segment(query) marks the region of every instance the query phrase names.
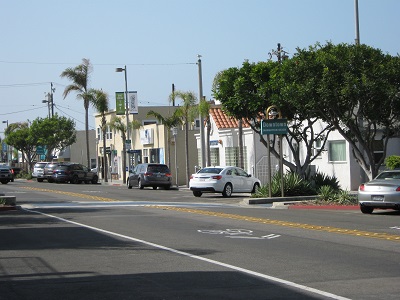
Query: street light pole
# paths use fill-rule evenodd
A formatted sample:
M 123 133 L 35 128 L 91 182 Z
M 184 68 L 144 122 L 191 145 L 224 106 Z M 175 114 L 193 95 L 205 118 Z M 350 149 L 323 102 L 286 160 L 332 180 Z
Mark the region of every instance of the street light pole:
M 204 126 L 204 120 L 202 115 L 200 113 L 199 117 L 200 123 L 200 132 L 201 152 L 201 168 L 205 167 L 206 166 L 205 159 L 205 145 Z M 198 66 L 199 86 L 199 102 L 203 100 L 203 95 L 202 76 L 202 75 L 201 55 L 198 55 Z
M 130 135 L 129 116 L 129 110 L 128 97 L 127 78 L 127 69 L 126 64 L 124 68 L 116 68 L 116 72 L 124 72 L 125 78 L 125 112 L 126 118 L 127 136 L 127 140 L 131 141 L 130 140 Z M 128 165 L 130 164 L 130 160 L 129 156 L 128 151 L 125 151 L 124 155 L 123 164 L 123 179 L 124 185 L 126 182 L 126 168 L 127 164 L 126 162 L 128 157 Z M 124 141 L 125 145 L 124 147 L 126 150 L 126 141 Z
M 179 187 L 178 180 L 178 174 L 177 157 L 177 143 L 176 136 L 177 138 L 178 129 L 177 127 L 173 127 L 171 130 L 174 137 L 174 141 L 175 155 L 175 166 L 176 182 L 176 186 Z

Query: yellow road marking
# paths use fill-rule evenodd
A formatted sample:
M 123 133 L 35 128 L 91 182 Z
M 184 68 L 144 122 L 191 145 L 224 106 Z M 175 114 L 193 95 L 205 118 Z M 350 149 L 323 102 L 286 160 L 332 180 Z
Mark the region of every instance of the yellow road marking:
M 41 192 L 46 192 L 60 194 L 81 198 L 94 200 L 108 202 L 114 202 L 119 201 L 114 199 L 109 198 L 96 196 L 83 194 L 80 193 L 68 192 L 63 191 L 46 189 L 42 188 L 28 187 L 23 187 L 23 188 L 31 190 L 33 190 Z
M 170 206 L 156 205 L 144 205 L 145 207 L 161 209 L 195 214 L 202 215 L 239 220 L 257 223 L 274 225 L 294 228 L 298 228 L 317 231 L 348 235 L 386 240 L 400 242 L 400 236 L 384 233 L 380 233 L 356 230 L 341 228 L 327 226 L 313 225 L 309 224 L 292 222 L 246 216 L 241 215 L 224 213 L 188 208 Z M 89 199 L 98 201 L 109 202 L 118 202 L 119 200 L 103 197 L 89 195 L 77 193 L 31 187 L 25 187 L 23 188 L 37 191 L 61 194 L 79 198 Z
M 210 211 L 196 209 L 177 207 L 157 205 L 147 205 L 146 207 L 158 208 L 160 209 L 177 211 L 202 215 L 213 216 L 223 218 L 227 218 L 231 219 L 247 221 L 257 223 L 276 225 L 280 226 L 305 229 L 326 232 L 356 236 L 372 238 L 400 242 L 400 236 L 384 233 L 380 233 L 364 231 L 324 226 L 290 222 L 263 218 L 259 218 L 233 214 L 222 213 Z

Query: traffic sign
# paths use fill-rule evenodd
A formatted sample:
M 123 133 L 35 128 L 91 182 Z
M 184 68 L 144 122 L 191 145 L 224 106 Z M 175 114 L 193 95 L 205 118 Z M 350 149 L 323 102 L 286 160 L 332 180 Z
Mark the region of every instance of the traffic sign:
M 288 129 L 287 126 L 287 119 L 270 119 L 266 120 L 262 120 L 261 123 L 261 134 L 263 135 L 270 134 L 279 135 L 283 135 L 287 134 Z

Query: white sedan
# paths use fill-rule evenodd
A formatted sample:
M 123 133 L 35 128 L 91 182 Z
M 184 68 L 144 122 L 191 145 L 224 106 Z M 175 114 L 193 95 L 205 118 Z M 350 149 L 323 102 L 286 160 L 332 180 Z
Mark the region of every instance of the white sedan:
M 234 193 L 255 193 L 260 188 L 261 184 L 260 180 L 247 173 L 243 169 L 232 166 L 228 166 L 224 167 L 218 166 L 216 167 L 207 167 L 202 169 L 190 177 L 189 187 L 195 197 L 200 197 L 204 192 L 221 193 L 225 197 L 230 197 Z

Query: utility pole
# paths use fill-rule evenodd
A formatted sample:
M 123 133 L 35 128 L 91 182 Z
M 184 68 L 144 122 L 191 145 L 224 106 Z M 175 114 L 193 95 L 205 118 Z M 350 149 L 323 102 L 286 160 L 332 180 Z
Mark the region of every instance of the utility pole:
M 200 123 L 200 131 L 201 151 L 201 168 L 205 167 L 206 163 L 205 162 L 205 145 L 204 126 L 204 120 L 202 115 L 200 113 L 199 117 Z M 198 65 L 199 85 L 199 100 L 200 102 L 203 98 L 202 76 L 201 56 L 202 55 L 198 55 Z
M 354 1 L 355 7 L 355 31 L 356 35 L 355 42 L 356 45 L 360 45 L 360 39 L 359 26 L 359 22 L 358 5 L 358 0 L 356 0 Z
M 53 88 L 53 84 L 51 81 L 51 89 L 50 94 L 49 105 L 51 105 L 51 117 L 54 117 L 54 106 L 53 93 L 55 92 L 55 88 Z

